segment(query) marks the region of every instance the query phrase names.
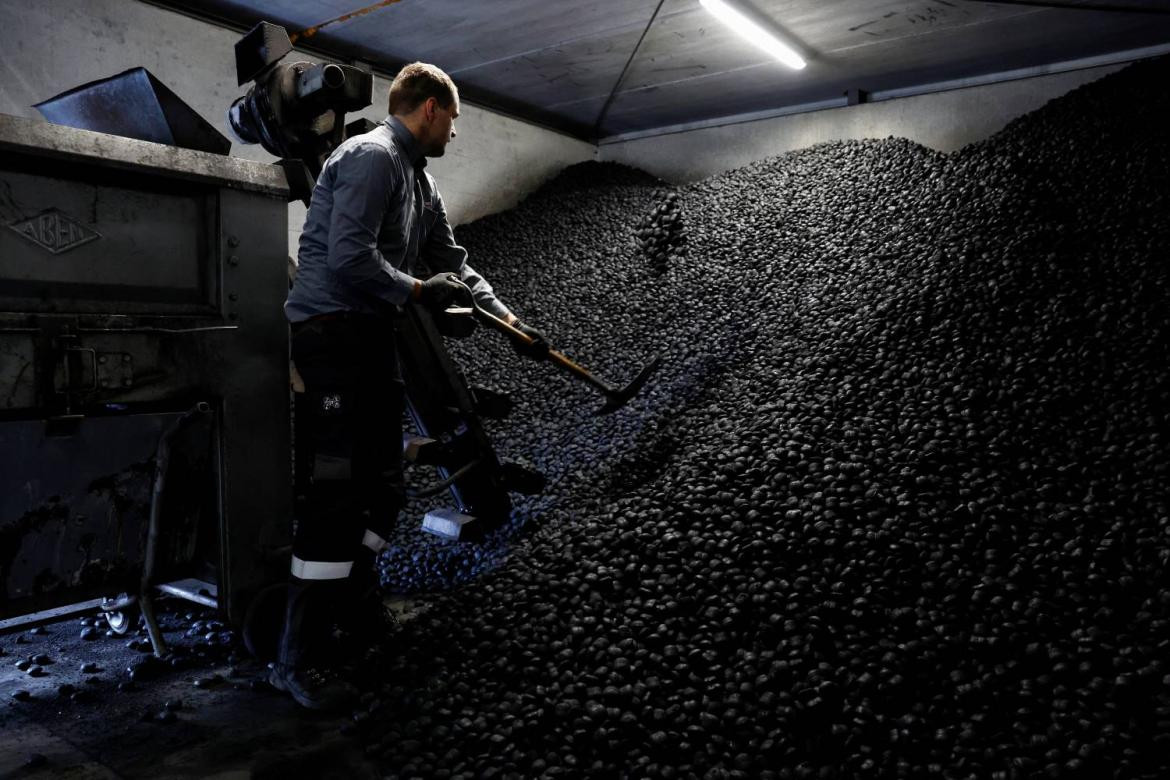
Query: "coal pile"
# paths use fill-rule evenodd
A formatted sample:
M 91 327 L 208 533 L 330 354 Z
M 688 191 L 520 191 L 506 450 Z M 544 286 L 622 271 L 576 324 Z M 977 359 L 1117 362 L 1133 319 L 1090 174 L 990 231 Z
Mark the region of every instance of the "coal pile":
M 526 456 L 550 478 L 545 495 L 518 502 L 517 520 L 472 559 L 462 547 L 402 534 L 384 560 L 386 585 L 461 583 L 401 629 L 395 661 L 359 719 L 370 747 L 394 776 L 1152 778 L 1170 775 L 1170 492 L 1170 368 L 1167 364 L 1170 212 L 1167 62 L 1153 60 L 1073 91 L 980 143 L 946 156 L 901 139 L 821 144 L 684 187 L 669 188 L 638 172 L 605 163 L 575 166 L 512 211 L 460 228 L 459 237 L 503 298 L 574 358 L 617 383 L 655 352 L 665 363 L 651 387 L 617 415 L 592 417 L 599 399 L 561 374 L 517 359 L 495 333 L 481 333 L 451 347 L 476 381 L 513 394 L 518 410 L 490 429 L 503 457 Z M 640 242 L 646 216 L 673 206 L 684 215 L 685 251 L 652 268 Z M 404 574 L 414 562 L 431 574 Z
M 651 213 L 639 226 L 635 233 L 639 248 L 656 271 L 663 272 L 672 261 L 682 254 L 686 239 L 685 223 L 678 202 L 678 192 L 655 192 L 655 197 L 661 197 L 661 202 L 656 205 Z

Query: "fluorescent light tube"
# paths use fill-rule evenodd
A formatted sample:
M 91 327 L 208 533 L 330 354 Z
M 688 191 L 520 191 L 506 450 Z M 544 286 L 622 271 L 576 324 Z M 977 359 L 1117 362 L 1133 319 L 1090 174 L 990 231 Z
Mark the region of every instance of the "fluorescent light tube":
M 718 19 L 752 44 L 776 58 L 784 64 L 795 69 L 804 69 L 806 61 L 792 48 L 778 39 L 775 35 L 758 24 L 741 11 L 723 0 L 700 0 L 701 5 Z

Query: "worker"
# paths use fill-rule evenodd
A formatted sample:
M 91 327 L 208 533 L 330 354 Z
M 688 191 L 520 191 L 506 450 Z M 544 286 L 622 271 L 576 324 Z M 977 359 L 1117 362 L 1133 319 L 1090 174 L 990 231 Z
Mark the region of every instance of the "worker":
M 456 135 L 454 124 L 460 113 L 458 90 L 448 75 L 433 65 L 415 62 L 402 68 L 389 88 L 388 117 L 370 132 L 347 139 L 327 158 L 315 186 L 300 242 L 297 274 L 284 309 L 291 324 L 293 361 L 304 383 L 308 419 L 309 441 L 296 443 L 312 449 L 312 477 L 294 535 L 291 579 L 278 655 L 269 676 L 270 683 L 311 709 L 334 709 L 348 702 L 353 689 L 322 670 L 335 665 L 325 646 L 333 618 L 365 603 L 381 612 L 375 564 L 404 502 L 402 471 L 402 427 L 404 391 L 395 351 L 394 322 L 405 306 L 416 304 L 442 310 L 470 290 L 478 305 L 523 331 L 534 343 L 515 345 L 520 354 L 539 359 L 549 352 L 542 332 L 521 321 L 496 297 L 490 284 L 467 264 L 467 252 L 457 244 L 433 177 L 425 169 L 427 157 L 440 157 Z

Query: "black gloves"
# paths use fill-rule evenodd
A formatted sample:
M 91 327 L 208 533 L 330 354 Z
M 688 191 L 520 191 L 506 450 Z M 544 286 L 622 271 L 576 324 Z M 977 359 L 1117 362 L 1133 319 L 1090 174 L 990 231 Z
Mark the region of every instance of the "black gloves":
M 518 319 L 511 325 L 534 341 L 530 344 L 523 343 L 518 339 L 513 339 L 513 345 L 517 353 L 522 356 L 538 360 L 547 357 L 550 348 L 546 336 L 539 330 L 528 325 Z
M 466 288 L 462 283 L 458 274 L 453 272 L 445 272 L 434 275 L 421 284 L 418 294 L 418 299 L 421 303 L 429 308 L 440 310 L 446 309 L 452 303 L 461 296 L 466 296 Z

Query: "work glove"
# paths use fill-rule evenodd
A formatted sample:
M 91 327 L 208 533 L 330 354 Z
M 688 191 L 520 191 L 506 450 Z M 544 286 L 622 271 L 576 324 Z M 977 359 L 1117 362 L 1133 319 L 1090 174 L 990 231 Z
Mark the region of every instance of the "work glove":
M 517 339 L 513 339 L 513 345 L 517 353 L 524 357 L 539 360 L 547 357 L 550 347 L 545 334 L 539 330 L 528 325 L 518 319 L 511 325 L 534 341 L 530 344 L 526 344 Z
M 458 274 L 453 272 L 444 272 L 432 276 L 421 284 L 418 296 L 419 302 L 431 309 L 444 310 L 459 298 L 466 295 L 465 287 L 462 283 Z

